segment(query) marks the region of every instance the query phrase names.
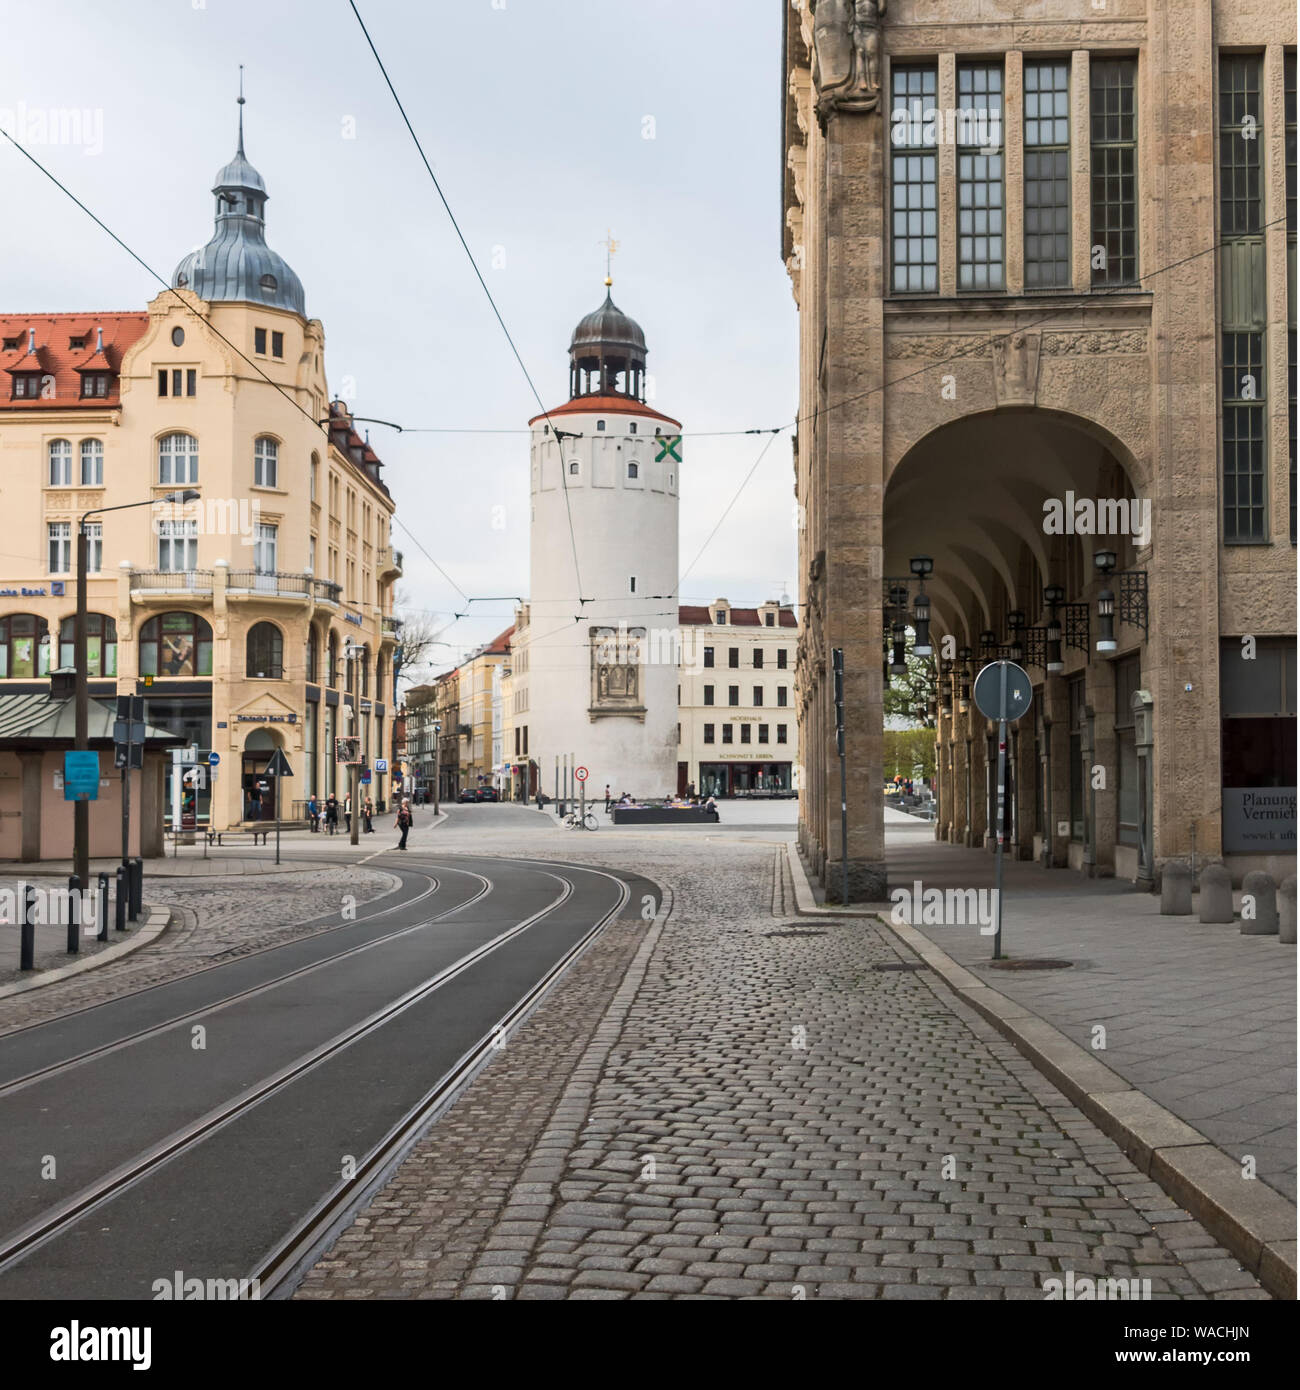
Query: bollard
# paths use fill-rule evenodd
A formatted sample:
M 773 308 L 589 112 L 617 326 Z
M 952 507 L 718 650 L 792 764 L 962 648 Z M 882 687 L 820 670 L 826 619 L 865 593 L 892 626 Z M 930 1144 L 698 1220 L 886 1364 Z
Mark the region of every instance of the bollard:
M 99 872 L 98 877 L 99 905 L 99 928 L 97 940 L 104 943 L 108 940 L 109 880 L 109 875 L 105 872 Z
M 115 874 L 115 930 L 120 932 L 126 930 L 126 914 L 128 894 L 128 877 L 127 870 L 119 864 Z
M 1292 874 L 1283 880 L 1279 893 L 1280 918 L 1279 923 L 1279 941 L 1284 944 L 1296 944 L 1296 904 L 1297 882 L 1296 875 Z
M 21 928 L 20 957 L 20 969 L 25 971 L 34 969 L 35 926 L 36 908 L 36 888 L 30 884 L 24 884 L 22 888 L 23 916 Z
M 129 861 L 128 916 L 132 922 L 138 921 L 142 908 L 143 876 L 143 858 L 136 858 Z
M 68 878 L 68 904 L 67 941 L 66 948 L 68 954 L 79 954 L 81 919 L 84 903 L 81 892 L 81 879 L 75 874 Z
M 1161 877 L 1161 915 L 1190 915 L 1192 911 L 1191 893 L 1192 883 L 1192 871 L 1188 864 L 1178 859 L 1164 864 Z
M 1199 919 L 1202 924 L 1232 923 L 1234 919 L 1231 880 L 1228 870 L 1222 864 L 1210 864 L 1202 871 L 1200 885 Z
M 1243 880 L 1243 903 L 1240 933 L 1250 935 L 1273 935 L 1279 933 L 1278 914 L 1275 885 L 1270 875 L 1262 871 L 1253 871 L 1246 874 Z M 1253 917 L 1247 917 L 1248 906 L 1246 898 L 1253 898 Z

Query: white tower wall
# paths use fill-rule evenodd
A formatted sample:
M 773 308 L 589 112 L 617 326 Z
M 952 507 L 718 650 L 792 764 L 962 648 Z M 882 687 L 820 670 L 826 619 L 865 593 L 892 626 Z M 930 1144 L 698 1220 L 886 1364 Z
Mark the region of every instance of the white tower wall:
M 530 613 L 527 641 L 527 711 L 516 716 L 529 727 L 529 753 L 538 765 L 541 789 L 553 793 L 555 757 L 573 754 L 576 765 L 588 767 L 587 795 L 600 798 L 607 782 L 614 795 L 663 796 L 677 787 L 677 668 L 672 637 L 678 626 L 678 504 L 681 463 L 675 459 L 655 460 L 663 445 L 653 430 L 676 436 L 679 427 L 657 419 L 629 399 L 626 410 L 559 414 L 533 423 L 531 440 Z M 621 627 L 645 630 L 637 701 L 644 713 L 594 713 L 593 630 Z M 582 437 L 556 439 L 553 428 Z M 575 542 L 582 589 L 580 594 L 574 559 Z

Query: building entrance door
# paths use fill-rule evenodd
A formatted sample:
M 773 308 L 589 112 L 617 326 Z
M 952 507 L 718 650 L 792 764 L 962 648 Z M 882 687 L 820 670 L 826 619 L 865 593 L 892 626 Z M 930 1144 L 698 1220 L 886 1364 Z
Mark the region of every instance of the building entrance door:
M 266 770 L 277 746 L 270 732 L 259 729 L 248 736 L 242 758 L 241 780 L 244 820 L 271 820 L 276 818 L 276 787 L 278 779 L 266 776 Z

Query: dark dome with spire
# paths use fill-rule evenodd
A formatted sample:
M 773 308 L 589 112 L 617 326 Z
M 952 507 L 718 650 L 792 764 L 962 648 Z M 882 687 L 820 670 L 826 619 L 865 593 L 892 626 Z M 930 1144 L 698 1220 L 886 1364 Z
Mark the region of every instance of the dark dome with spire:
M 571 398 L 587 395 L 624 395 L 642 401 L 647 350 L 644 333 L 639 324 L 615 305 L 609 287 L 613 282 L 606 277 L 607 294 L 602 305 L 582 318 L 573 332 L 569 349 L 571 364 Z
M 184 257 L 173 273 L 172 286 L 190 289 L 206 300 L 248 302 L 291 310 L 305 317 L 305 298 L 302 283 L 287 262 L 265 243 L 265 208 L 268 195 L 262 177 L 244 155 L 242 111 L 244 100 L 241 90 L 238 143 L 236 156 L 220 170 L 212 190 L 216 198 L 214 235 L 204 247 Z

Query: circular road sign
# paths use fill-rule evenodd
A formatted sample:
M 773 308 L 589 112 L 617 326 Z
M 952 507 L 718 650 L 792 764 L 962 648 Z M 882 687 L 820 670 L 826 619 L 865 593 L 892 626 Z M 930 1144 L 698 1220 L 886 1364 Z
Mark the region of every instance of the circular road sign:
M 209 752 L 207 759 L 209 765 L 214 767 L 220 764 L 220 755 L 215 752 Z
M 588 779 L 588 769 L 584 766 L 580 766 L 575 769 L 574 776 L 578 781 L 583 782 Z
M 997 661 L 985 666 L 976 677 L 973 688 L 973 695 L 978 709 L 987 719 L 1015 721 L 1022 717 L 1030 707 L 1032 699 L 1032 686 L 1027 673 L 1018 665 L 1009 661 Z

